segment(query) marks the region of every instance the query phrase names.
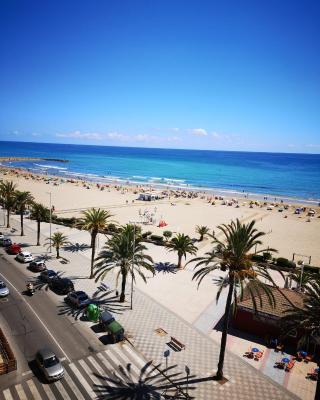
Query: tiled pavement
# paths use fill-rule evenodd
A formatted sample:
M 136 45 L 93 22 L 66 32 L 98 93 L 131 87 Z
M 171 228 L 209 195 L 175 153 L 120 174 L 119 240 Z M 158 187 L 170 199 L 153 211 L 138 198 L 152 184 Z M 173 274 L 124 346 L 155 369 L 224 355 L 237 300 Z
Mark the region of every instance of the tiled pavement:
M 145 294 L 136 289 L 134 293 L 134 311 L 127 310 L 117 318 L 124 326 L 134 347 L 143 354 L 145 358 L 154 362 L 165 364 L 163 353 L 168 349 L 168 343 L 172 335 L 186 346 L 185 350 L 178 352 L 170 350 L 169 365 L 177 365 L 176 370 L 185 375 L 185 366 L 190 367 L 191 375 L 195 375 L 190 384 L 194 389 L 191 395 L 198 399 L 221 399 L 225 400 L 230 399 L 248 400 L 253 398 L 274 399 L 284 400 L 298 398 L 249 365 L 240 358 L 226 351 L 224 372 L 229 381 L 222 385 L 208 378 L 214 374 L 219 354 L 219 344 L 214 341 L 183 320 L 177 315 L 156 302 Z M 88 251 L 81 254 L 67 253 L 71 262 L 62 267 L 68 275 L 75 275 L 75 265 L 80 276 L 83 271 L 88 272 Z M 95 286 L 93 280 L 81 280 L 81 289 L 93 293 Z M 168 333 L 164 336 L 160 336 L 154 332 L 157 328 L 161 328 Z M 114 286 L 114 278 L 110 273 L 107 283 Z M 45 236 L 48 236 L 48 227 L 42 223 Z M 30 234 L 29 228 L 26 235 Z
M 107 398 L 112 394 L 119 397 L 111 397 L 113 398 L 130 398 L 130 385 L 138 384 L 139 381 L 150 387 L 149 391 L 154 391 L 160 400 L 161 394 L 165 392 L 173 396 L 177 389 L 176 381 L 172 383 L 167 380 L 163 374 L 156 369 L 150 364 L 128 344 L 117 344 L 115 345 L 109 345 L 106 350 L 101 352 L 73 362 L 69 364 L 64 364 L 65 371 L 65 375 L 60 381 L 51 383 L 42 382 L 37 378 L 30 375 L 26 376 L 22 382 L 0 391 L 0 400 L 83 400 L 101 398 Z M 183 383 L 180 387 L 184 390 L 186 385 Z M 127 396 L 121 397 L 127 389 Z

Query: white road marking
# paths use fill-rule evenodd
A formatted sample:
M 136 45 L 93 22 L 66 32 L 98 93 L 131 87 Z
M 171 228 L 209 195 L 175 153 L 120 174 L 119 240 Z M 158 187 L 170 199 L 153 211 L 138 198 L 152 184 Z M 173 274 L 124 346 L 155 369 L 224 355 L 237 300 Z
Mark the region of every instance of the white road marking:
M 42 384 L 42 388 L 43 388 L 49 400 L 56 400 L 56 398 L 52 391 L 51 390 L 49 385 L 47 384 Z
M 13 398 L 9 389 L 7 389 L 3 391 L 3 394 L 6 400 L 13 400 Z
M 96 377 L 91 369 L 86 363 L 84 360 L 79 360 L 79 363 L 82 367 L 88 374 L 88 376 L 92 381 L 93 383 L 97 385 L 101 385 L 101 383 L 97 377 Z
M 23 388 L 21 384 L 17 384 L 15 387 L 17 392 L 20 399 L 21 400 L 28 400 Z
M 42 325 L 45 329 L 49 335 L 59 348 L 62 352 L 68 361 L 69 362 L 71 361 L 67 355 L 58 342 L 38 315 L 32 307 L 25 299 L 19 291 L 5 276 L 0 273 L 0 276 L 2 276 L 2 278 L 12 286 L 21 297 L 25 303 L 30 309 Z
M 25 371 L 23 374 L 22 372 L 22 376 L 25 376 L 32 373 L 32 371 L 31 370 L 27 370 L 29 371 Z
M 70 397 L 63 386 L 61 382 L 62 381 L 58 381 L 54 383 L 56 384 L 55 385 L 60 393 L 61 393 L 64 400 L 71 400 Z
M 73 392 L 76 395 L 77 399 L 78 400 L 85 400 L 82 394 L 71 378 L 69 374 L 65 370 L 64 379 L 67 383 Z
M 116 366 L 117 367 L 113 367 L 113 365 L 109 363 L 108 365 L 106 361 L 104 358 L 101 354 L 97 354 L 97 355 L 102 362 L 106 365 L 109 370 L 111 370 L 114 377 L 115 378 L 121 381 L 123 380 L 123 377 L 119 370 L 119 360 L 115 358 L 110 353 L 110 352 L 105 351 L 105 353 L 107 356 L 107 358 L 111 359 Z
M 33 396 L 34 400 L 42 400 L 42 399 L 33 381 L 34 380 L 29 380 L 26 382 L 29 387 L 30 390 Z
M 76 366 L 72 363 L 69 366 L 78 380 L 89 395 L 92 399 L 96 398 L 95 392 L 93 390 L 86 380 L 85 380 L 80 372 Z

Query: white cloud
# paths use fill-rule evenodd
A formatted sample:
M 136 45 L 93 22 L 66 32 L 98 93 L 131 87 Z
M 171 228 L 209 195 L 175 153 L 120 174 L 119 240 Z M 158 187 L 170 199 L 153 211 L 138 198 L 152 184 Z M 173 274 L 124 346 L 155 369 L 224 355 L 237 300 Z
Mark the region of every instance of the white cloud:
M 108 138 L 114 140 L 118 140 L 125 141 L 129 140 L 129 136 L 123 134 L 118 132 L 110 132 L 106 135 L 107 137 Z
M 208 133 L 205 129 L 201 128 L 192 128 L 194 129 L 190 129 L 190 131 L 193 135 L 200 136 L 207 136 L 208 134 Z
M 173 128 L 169 128 L 169 131 L 175 132 L 179 132 L 180 130 L 180 128 L 174 127 Z
M 221 136 L 216 132 L 215 131 L 210 134 L 215 138 L 219 138 Z
M 33 137 L 38 137 L 42 135 L 40 134 L 35 132 L 31 134 Z
M 20 134 L 21 133 L 17 130 L 15 130 L 10 133 L 15 136 L 19 136 Z
M 307 144 L 304 146 L 308 148 L 312 148 L 319 149 L 320 148 L 320 144 Z
M 102 134 L 98 133 L 82 133 L 79 131 L 75 131 L 73 132 L 62 134 L 56 134 L 57 137 L 64 138 L 82 139 L 87 140 L 102 140 L 104 136 Z

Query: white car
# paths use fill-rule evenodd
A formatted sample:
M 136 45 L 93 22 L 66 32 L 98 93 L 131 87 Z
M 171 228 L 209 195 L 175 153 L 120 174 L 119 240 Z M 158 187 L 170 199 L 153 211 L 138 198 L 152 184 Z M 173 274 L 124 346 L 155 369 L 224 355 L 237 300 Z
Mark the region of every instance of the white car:
M 5 283 L 1 280 L 0 281 L 0 297 L 4 297 L 8 295 L 9 294 L 9 290 Z
M 30 252 L 21 252 L 16 256 L 16 260 L 24 263 L 31 262 L 35 259 L 34 258 Z

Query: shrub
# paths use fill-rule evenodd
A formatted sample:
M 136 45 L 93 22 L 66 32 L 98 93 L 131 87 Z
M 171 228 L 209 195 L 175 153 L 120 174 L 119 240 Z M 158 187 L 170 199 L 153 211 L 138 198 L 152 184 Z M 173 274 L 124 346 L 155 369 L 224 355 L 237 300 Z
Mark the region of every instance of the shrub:
M 279 257 L 278 259 L 277 257 L 276 265 L 280 267 L 288 268 L 292 268 L 292 269 L 296 267 L 296 264 L 292 261 L 288 260 L 287 258 Z
M 152 234 L 152 232 L 150 231 L 145 231 L 147 232 L 143 232 L 141 236 L 143 237 L 141 238 L 146 238 Z
M 320 274 L 320 268 L 318 267 L 306 264 L 305 266 L 304 264 L 304 271 L 307 272 L 318 274 Z
M 270 261 L 272 258 L 272 254 L 269 252 L 264 252 L 263 255 L 263 259 L 266 261 Z
M 163 240 L 163 236 L 157 235 L 151 235 L 150 238 L 151 240 L 156 241 L 162 242 Z
M 253 260 L 251 261 L 262 262 L 266 260 L 264 258 L 263 255 L 258 254 L 254 254 L 251 259 Z

